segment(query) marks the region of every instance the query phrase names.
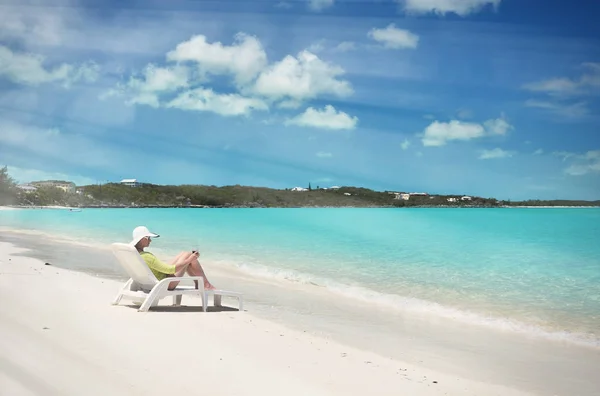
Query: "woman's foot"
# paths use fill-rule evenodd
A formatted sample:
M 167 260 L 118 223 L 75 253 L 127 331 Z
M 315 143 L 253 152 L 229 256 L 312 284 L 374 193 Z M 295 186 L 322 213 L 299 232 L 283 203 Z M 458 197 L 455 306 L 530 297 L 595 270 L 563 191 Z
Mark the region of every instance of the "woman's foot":
M 207 290 L 216 290 L 216 289 L 213 285 L 209 283 L 205 283 L 204 288 Z

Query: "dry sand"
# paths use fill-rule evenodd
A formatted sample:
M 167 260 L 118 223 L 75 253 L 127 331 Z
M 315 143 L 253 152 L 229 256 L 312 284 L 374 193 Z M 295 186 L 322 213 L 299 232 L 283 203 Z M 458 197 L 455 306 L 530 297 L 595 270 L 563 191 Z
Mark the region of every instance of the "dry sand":
M 47 265 L 36 259 L 15 255 L 24 251 L 4 241 L 0 245 L 0 353 L 0 395 L 150 395 L 167 394 L 258 395 L 449 395 L 505 396 L 530 394 L 513 389 L 458 377 L 353 348 L 303 331 L 291 329 L 252 315 L 252 304 L 246 304 L 246 311 L 228 310 L 201 312 L 200 299 L 184 298 L 184 307 L 169 307 L 170 299 L 163 299 L 157 310 L 141 314 L 134 306 L 109 304 L 122 283 Z M 225 304 L 235 305 L 232 301 L 224 300 Z

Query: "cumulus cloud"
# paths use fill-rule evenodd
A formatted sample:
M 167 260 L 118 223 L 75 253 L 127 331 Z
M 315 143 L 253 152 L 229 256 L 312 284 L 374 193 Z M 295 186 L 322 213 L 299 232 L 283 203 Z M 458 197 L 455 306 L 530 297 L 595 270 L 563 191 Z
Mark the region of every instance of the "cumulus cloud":
M 444 146 L 448 141 L 455 140 L 468 140 L 484 136 L 485 130 L 481 124 L 469 123 L 453 120 L 447 123 L 435 121 L 426 128 L 423 135 L 422 142 L 424 146 Z
M 14 52 L 9 48 L 5 46 L 0 46 L 0 77 L 4 77 L 13 82 L 21 84 L 36 86 L 42 84 L 55 82 L 67 87 L 79 81 L 92 82 L 98 78 L 99 72 L 99 66 L 94 63 L 85 63 L 78 66 L 65 63 L 52 67 L 44 67 L 45 57 L 35 54 Z
M 478 158 L 481 159 L 499 159 L 503 158 L 512 157 L 514 153 L 513 152 L 504 150 L 500 148 L 495 148 L 491 150 L 483 150 Z
M 141 104 L 150 106 L 156 108 L 160 106 L 159 94 L 175 91 L 179 89 L 188 87 L 189 83 L 188 81 L 189 73 L 188 69 L 182 66 L 176 66 L 171 68 L 165 67 L 158 67 L 152 64 L 148 64 L 144 69 L 139 76 L 131 76 L 128 82 L 124 84 L 119 84 L 116 89 L 111 90 L 103 97 L 122 94 L 127 97 L 127 104 Z
M 483 125 L 478 123 L 472 123 L 455 120 L 448 122 L 443 122 L 435 121 L 428 126 L 424 131 L 422 135 L 422 142 L 424 146 L 443 146 L 449 141 L 466 141 L 486 136 L 503 135 L 509 130 L 514 128 L 503 118 L 486 120 Z
M 256 94 L 274 101 L 279 100 L 291 100 L 300 102 L 328 94 L 343 97 L 353 94 L 353 90 L 349 82 L 339 78 L 346 72 L 340 67 L 329 63 L 322 60 L 316 55 L 308 51 L 302 51 L 296 57 L 289 55 L 262 71 L 250 91 Z
M 390 24 L 385 28 L 373 28 L 368 33 L 368 37 L 382 44 L 385 48 L 396 49 L 412 49 L 417 48 L 419 41 L 419 36 L 407 30 L 396 28 L 394 24 Z
M 486 7 L 491 6 L 495 9 L 500 5 L 501 0 L 397 0 L 406 13 L 415 14 L 423 14 L 434 13 L 439 15 L 443 15 L 453 13 L 463 17 L 480 11 Z
M 184 110 L 207 111 L 213 112 L 225 116 L 234 116 L 247 115 L 254 110 L 268 110 L 268 105 L 259 99 L 244 97 L 238 94 L 221 94 L 215 93 L 212 89 L 200 88 L 186 91 L 182 93 L 165 105 L 169 108 L 178 108 Z
M 535 150 L 533 153 L 535 155 L 542 155 L 544 152 L 544 150 L 540 148 L 540 149 Z
M 267 56 L 261 43 L 257 38 L 243 33 L 235 35 L 234 44 L 228 45 L 218 42 L 209 43 L 204 35 L 198 35 L 177 45 L 175 49 L 166 53 L 166 62 L 175 65 L 162 67 L 150 65 L 137 75 L 130 77 L 128 81 L 107 92 L 104 96 L 121 95 L 126 96 L 128 104 L 140 104 L 156 107 L 164 106 L 215 112 L 222 115 L 244 115 L 254 110 L 265 110 L 272 105 L 288 109 L 300 107 L 303 102 L 324 95 L 331 95 L 342 97 L 352 94 L 353 90 L 349 82 L 341 78 L 345 72 L 341 67 L 324 61 L 310 51 L 302 51 L 296 56 L 289 55 L 280 60 L 269 65 Z M 221 94 L 205 87 L 213 76 L 230 76 L 236 92 L 229 94 Z M 233 106 L 230 111 L 223 109 L 225 105 Z M 178 95 L 174 100 L 173 94 Z M 193 104 L 194 99 L 199 103 Z
M 343 130 L 354 129 L 358 122 L 358 117 L 353 117 L 342 111 L 337 111 L 332 105 L 327 105 L 321 110 L 311 107 L 307 108 L 305 112 L 293 118 L 286 121 L 286 125 L 295 125 L 300 126 L 334 130 Z
M 407 150 L 409 147 L 411 143 L 410 142 L 408 139 L 405 139 L 401 144 L 402 151 L 403 150 Z
M 485 121 L 484 124 L 485 129 L 489 134 L 494 135 L 504 135 L 510 130 L 515 128 L 507 122 L 504 118 L 496 118 L 498 119 L 493 119 Z
M 232 75 L 238 85 L 248 84 L 267 64 L 267 56 L 261 43 L 256 37 L 238 32 L 232 45 L 225 45 L 220 42 L 209 43 L 204 35 L 197 35 L 188 40 L 177 45 L 173 51 L 168 52 L 166 57 L 168 61 L 181 62 L 190 62 L 197 68 L 199 73 L 204 76 L 211 75 Z
M 309 0 L 308 3 L 308 7 L 310 10 L 318 12 L 331 7 L 334 5 L 334 0 Z

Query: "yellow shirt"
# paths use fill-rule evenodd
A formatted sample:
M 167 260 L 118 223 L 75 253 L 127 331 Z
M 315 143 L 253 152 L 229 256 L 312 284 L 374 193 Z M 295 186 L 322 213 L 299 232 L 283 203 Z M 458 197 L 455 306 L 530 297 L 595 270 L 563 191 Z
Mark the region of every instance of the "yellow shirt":
M 167 264 L 155 257 L 152 253 L 143 251 L 140 254 L 157 279 L 159 281 L 167 277 L 168 274 L 175 274 L 175 265 Z

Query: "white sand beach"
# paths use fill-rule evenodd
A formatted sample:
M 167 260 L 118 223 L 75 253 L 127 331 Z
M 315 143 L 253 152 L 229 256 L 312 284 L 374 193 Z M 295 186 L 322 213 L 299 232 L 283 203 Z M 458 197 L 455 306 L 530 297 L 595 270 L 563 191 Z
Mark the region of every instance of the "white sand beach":
M 235 308 L 202 312 L 199 298 L 185 297 L 182 307 L 170 307 L 171 299 L 163 299 L 157 309 L 142 314 L 126 300 L 116 307 L 110 304 L 122 283 L 105 270 L 115 265 L 108 251 L 47 238 L 43 234 L 1 231 L 0 237 L 0 310 L 0 395 L 149 395 L 184 392 L 223 395 L 503 395 L 596 395 L 600 382 L 595 373 L 600 362 L 598 350 L 524 337 L 448 321 L 393 315 L 365 304 L 336 297 L 324 289 L 252 279 L 208 265 L 209 276 L 219 287 L 245 293 L 245 311 L 239 313 Z M 237 308 L 235 301 L 224 300 L 225 304 Z
M 0 245 L 0 297 L 4 303 L 0 306 L 0 388 L 5 395 L 151 395 L 166 394 L 259 395 L 399 395 L 528 395 L 517 390 L 462 378 L 376 355 L 298 330 L 294 330 L 256 317 L 250 312 L 228 311 L 201 312 L 198 299 L 188 298 L 183 307 L 169 307 L 168 299 L 163 300 L 157 310 L 142 314 L 129 305 L 112 306 L 110 302 L 120 286 L 119 282 L 58 268 L 35 259 L 18 255 L 24 251 L 3 241 Z

